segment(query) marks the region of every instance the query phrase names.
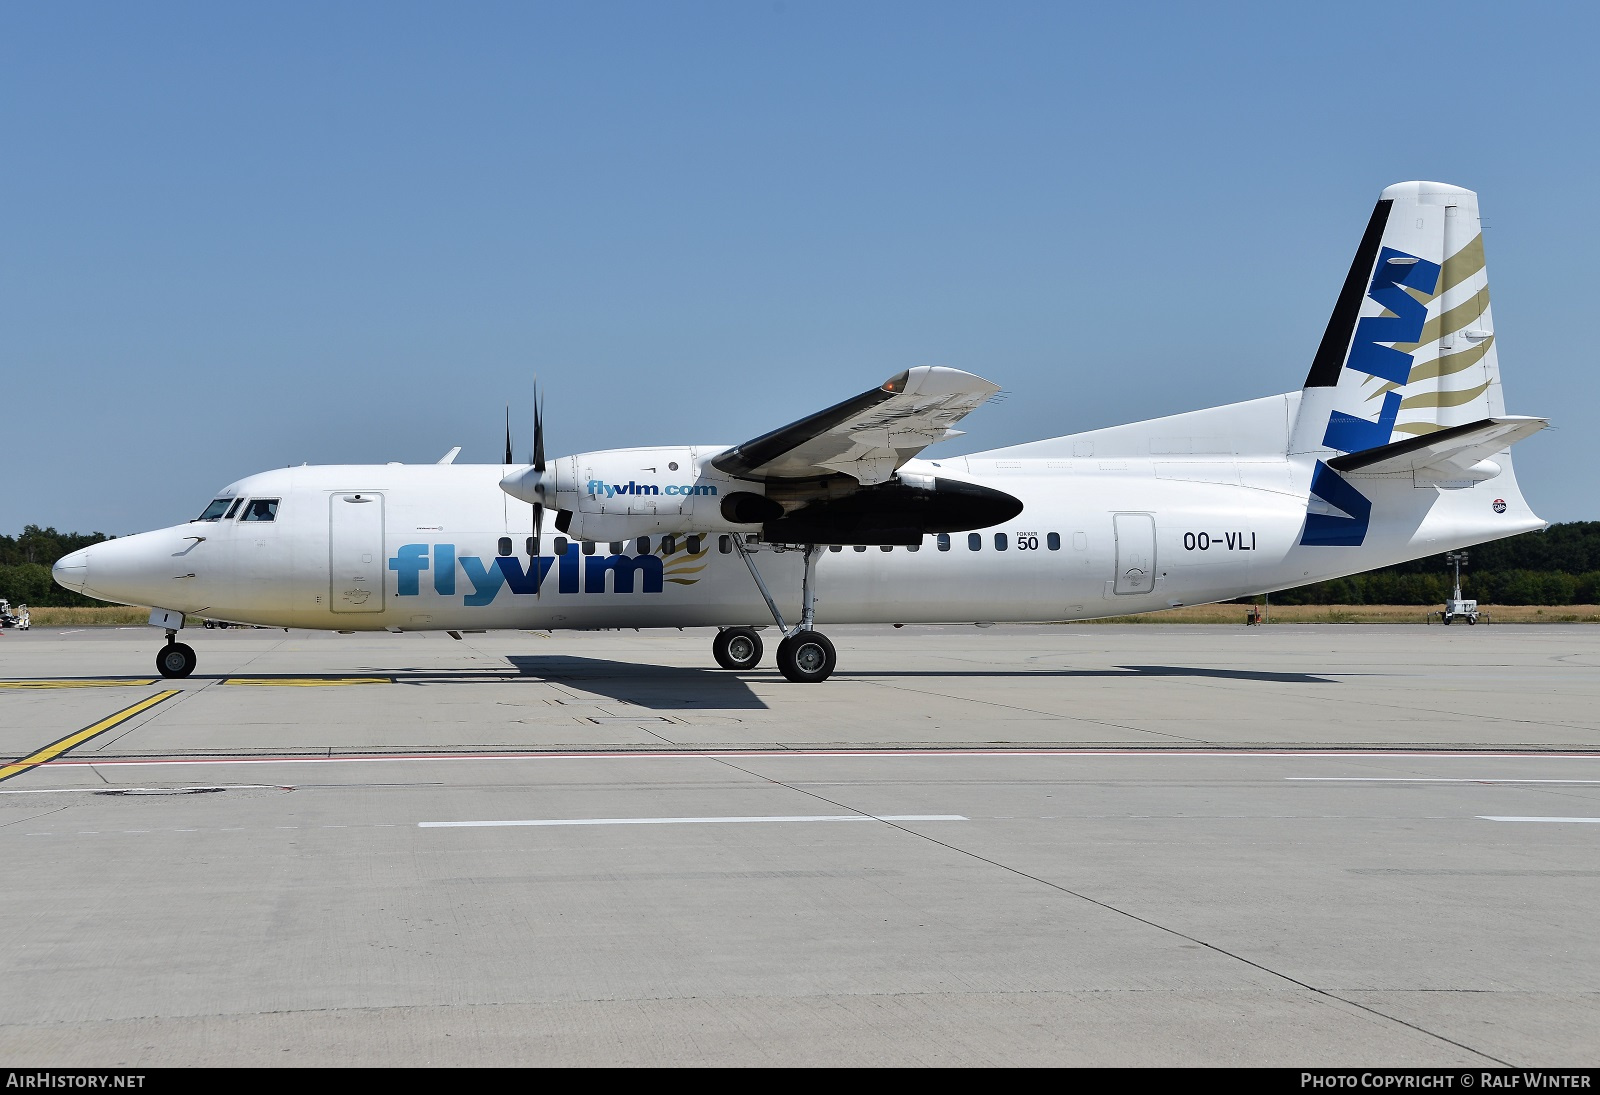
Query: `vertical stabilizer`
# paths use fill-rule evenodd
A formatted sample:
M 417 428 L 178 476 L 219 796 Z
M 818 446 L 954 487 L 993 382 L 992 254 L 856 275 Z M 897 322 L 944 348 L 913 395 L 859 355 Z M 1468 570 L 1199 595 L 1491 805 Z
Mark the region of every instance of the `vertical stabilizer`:
M 1387 187 L 1376 205 L 1307 378 L 1289 452 L 1332 458 L 1504 414 L 1476 193 L 1435 182 L 1406 182 Z

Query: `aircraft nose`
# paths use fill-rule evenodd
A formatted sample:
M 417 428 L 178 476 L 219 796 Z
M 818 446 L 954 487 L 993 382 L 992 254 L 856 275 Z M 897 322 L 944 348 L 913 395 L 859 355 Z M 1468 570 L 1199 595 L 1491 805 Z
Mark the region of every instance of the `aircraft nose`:
M 52 566 L 52 578 L 59 585 L 75 592 L 82 592 L 87 582 L 89 553 L 89 549 L 85 548 L 72 552 L 59 560 Z

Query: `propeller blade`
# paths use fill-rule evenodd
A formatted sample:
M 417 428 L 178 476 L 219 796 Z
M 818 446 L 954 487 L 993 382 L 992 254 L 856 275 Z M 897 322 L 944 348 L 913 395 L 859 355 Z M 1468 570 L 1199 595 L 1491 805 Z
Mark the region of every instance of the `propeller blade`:
M 536 472 L 543 472 L 546 468 L 542 408 L 543 400 L 538 388 L 537 380 L 535 380 L 534 395 L 534 413 L 533 446 L 531 464 Z
M 505 454 L 504 465 L 510 465 L 513 463 L 513 458 L 510 425 L 509 420 L 509 402 L 506 406 L 505 431 Z
M 529 553 L 529 566 L 537 579 L 539 576 L 538 566 L 540 566 L 541 542 L 540 535 L 541 531 L 543 506 L 536 502 L 532 505 L 532 549 Z M 536 600 L 540 597 L 542 589 L 542 580 L 538 580 L 535 591 Z
M 530 457 L 530 463 L 535 473 L 541 476 L 540 490 L 538 497 L 543 497 L 542 475 L 546 469 L 542 407 L 543 401 L 539 388 L 537 377 L 534 378 L 534 400 L 532 446 Z M 535 557 L 540 553 L 541 545 L 542 518 L 544 507 L 541 502 L 535 501 L 532 506 L 533 542 Z M 540 596 L 542 585 L 542 580 L 536 588 L 536 599 Z M 530 565 L 538 566 L 537 560 Z

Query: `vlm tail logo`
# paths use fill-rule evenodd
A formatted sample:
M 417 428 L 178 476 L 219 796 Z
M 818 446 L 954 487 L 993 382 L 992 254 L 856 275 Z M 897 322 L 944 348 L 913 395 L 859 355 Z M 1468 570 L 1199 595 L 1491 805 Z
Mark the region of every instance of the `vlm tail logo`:
M 404 544 L 388 562 L 388 569 L 397 573 L 396 596 L 403 597 L 421 596 L 423 573 L 431 574 L 433 593 L 445 597 L 458 596 L 458 575 L 464 575 L 472 591 L 462 594 L 465 607 L 483 607 L 492 603 L 502 588 L 509 588 L 513 595 L 537 595 L 552 570 L 556 572 L 556 594 L 662 593 L 665 581 L 692 585 L 704 563 L 704 549 L 697 555 L 681 551 L 671 564 L 671 576 L 661 556 L 616 554 L 583 556 L 577 543 L 569 543 L 560 555 L 530 557 L 525 562 L 512 555 L 498 556 L 487 563 L 477 555 L 457 555 L 456 544 Z
M 1426 322 L 1427 304 L 1407 290 L 1432 297 L 1442 268 L 1438 265 L 1388 247 L 1381 250 L 1367 296 L 1384 307 L 1384 314 L 1359 319 L 1344 368 L 1379 378 L 1402 387 L 1408 382 L 1413 362 L 1413 355 L 1399 350 L 1394 344 L 1419 342 Z M 1301 545 L 1360 546 L 1369 527 L 1371 501 L 1323 462 L 1317 461 L 1310 486 L 1311 495 L 1347 515 L 1307 512 Z M 1389 443 L 1403 398 L 1399 389 L 1386 392 L 1376 422 L 1333 409 L 1325 433 L 1323 445 L 1346 453 L 1362 451 Z

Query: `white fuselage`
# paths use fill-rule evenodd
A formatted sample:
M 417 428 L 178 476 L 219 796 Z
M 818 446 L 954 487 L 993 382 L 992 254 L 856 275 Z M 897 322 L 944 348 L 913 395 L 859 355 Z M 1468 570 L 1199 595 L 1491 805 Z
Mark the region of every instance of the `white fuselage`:
M 98 598 L 235 622 L 335 630 L 557 629 L 758 624 L 771 618 L 744 561 L 725 533 L 705 532 L 693 554 L 689 535 L 676 535 L 667 554 L 659 536 L 617 544 L 566 542 L 546 519 L 537 562 L 527 554 L 533 511 L 501 490 L 502 465 L 302 466 L 250 476 L 227 488 L 224 497 L 277 500 L 273 521 L 246 520 L 248 501 L 234 517 L 190 523 L 98 544 L 58 563 L 57 580 Z M 1002 526 L 924 539 L 918 548 L 845 547 L 824 552 L 818 562 L 817 624 L 1074 620 L 1221 600 L 1343 575 L 1540 527 L 1509 477 L 1455 489 L 1382 478 L 1364 485 L 1383 515 L 1358 547 L 1301 546 L 1312 460 L 1236 456 L 1012 459 L 1001 453 L 908 464 L 905 471 L 980 482 L 1024 501 L 1022 513 Z M 799 617 L 802 553 L 762 548 L 754 559 L 789 623 Z

